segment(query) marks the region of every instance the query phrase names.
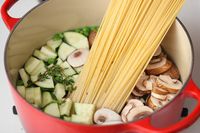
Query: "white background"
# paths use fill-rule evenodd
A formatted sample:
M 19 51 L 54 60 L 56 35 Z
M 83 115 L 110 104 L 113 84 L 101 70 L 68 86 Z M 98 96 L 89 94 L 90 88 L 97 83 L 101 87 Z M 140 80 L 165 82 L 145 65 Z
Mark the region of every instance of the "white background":
M 13 101 L 7 82 L 4 69 L 3 60 L 4 49 L 6 40 L 9 34 L 9 32 L 3 23 L 2 19 L 0 19 L 0 133 L 20 133 L 24 132 L 24 131 L 19 121 L 18 116 L 12 114 L 12 109 Z M 179 17 L 182 21 L 188 30 L 192 38 L 193 44 L 194 44 L 195 54 L 195 65 L 194 69 L 193 76 L 192 76 L 196 83 L 200 86 L 200 0 L 186 0 L 186 3 L 184 7 L 179 15 Z M 20 17 L 30 9 L 34 6 L 38 4 L 37 0 L 19 0 L 19 2 L 11 9 L 9 13 L 13 16 L 18 17 Z M 199 133 L 200 128 L 199 126 L 200 122 L 199 118 L 198 121 L 189 128 L 181 132 L 188 133 Z M 4 0 L 0 0 L 0 6 L 2 5 Z M 190 102 L 186 104 L 190 106 Z

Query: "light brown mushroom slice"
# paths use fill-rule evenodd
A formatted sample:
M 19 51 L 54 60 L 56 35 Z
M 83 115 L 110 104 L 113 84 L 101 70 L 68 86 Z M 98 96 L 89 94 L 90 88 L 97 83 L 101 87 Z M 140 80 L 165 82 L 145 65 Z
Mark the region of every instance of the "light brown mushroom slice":
M 151 91 L 151 96 L 152 96 L 157 99 L 162 100 L 163 100 L 163 101 L 167 99 L 167 95 L 163 95 L 152 92 Z
M 121 113 L 121 117 L 123 122 L 127 122 L 127 118 L 126 117 L 128 113 L 129 113 L 131 109 L 139 106 L 144 106 L 144 105 L 140 100 L 136 99 L 133 99 L 129 100 L 127 104 L 124 108 Z
M 100 108 L 102 109 L 97 110 L 94 115 L 94 121 L 95 123 L 100 125 L 104 123 L 104 122 L 113 121 L 121 121 L 121 118 L 119 114 L 109 109 L 105 108 Z
M 178 69 L 174 63 L 173 65 L 169 70 L 162 74 L 164 75 L 168 75 L 173 79 L 179 79 L 180 78 L 180 74 Z
M 150 75 L 159 75 L 169 70 L 172 66 L 172 62 L 166 59 L 166 57 L 162 57 L 160 58 L 154 59 L 153 58 L 149 64 L 146 69 L 146 73 Z
M 128 101 L 127 105 L 130 104 L 134 107 L 143 106 L 144 106 L 143 102 L 140 100 L 136 99 L 132 99 Z
M 168 104 L 170 102 L 167 100 L 163 101 L 161 101 L 161 105 L 164 106 Z
M 161 101 L 160 100 L 155 98 L 151 96 L 150 95 L 147 99 L 147 105 L 154 110 L 156 110 L 160 108 L 161 108 Z
M 95 38 L 97 34 L 97 31 L 91 31 L 88 38 L 89 42 L 89 44 L 90 48 L 91 48 L 94 42 Z
M 182 87 L 183 86 L 181 81 L 177 80 L 178 79 L 173 79 L 168 75 L 161 75 L 157 78 L 156 82 L 158 87 L 168 90 L 170 93 L 177 93 Z
M 145 95 L 142 93 L 137 92 L 135 88 L 132 92 L 132 94 L 136 97 L 141 97 Z
M 156 82 L 157 76 L 151 75 L 150 75 L 148 79 L 143 81 L 143 85 L 146 89 L 147 87 L 147 90 L 152 90 L 154 86 L 155 88 L 156 84 Z
M 174 99 L 177 95 L 178 94 L 168 94 L 167 96 L 167 100 L 170 101 Z
M 161 55 L 162 51 L 162 48 L 159 46 L 156 51 L 154 55 L 152 56 L 156 57 L 160 55 Z
M 138 91 L 146 94 L 150 93 L 151 90 L 150 89 L 145 87 L 143 83 L 143 82 L 149 78 L 149 76 L 141 76 L 141 77 L 137 83 L 135 87 Z
M 131 109 L 127 116 L 127 118 L 128 122 L 132 122 L 132 121 L 140 119 L 145 117 L 153 113 L 153 110 L 147 106 L 141 106 Z
M 129 104 L 127 104 L 123 109 L 121 113 L 121 117 L 123 122 L 128 122 L 127 117 L 127 115 L 133 107 L 133 105 Z
M 164 88 L 160 88 L 155 86 L 152 90 L 152 92 L 157 93 L 155 94 L 166 95 L 170 93 L 168 91 L 163 89 Z

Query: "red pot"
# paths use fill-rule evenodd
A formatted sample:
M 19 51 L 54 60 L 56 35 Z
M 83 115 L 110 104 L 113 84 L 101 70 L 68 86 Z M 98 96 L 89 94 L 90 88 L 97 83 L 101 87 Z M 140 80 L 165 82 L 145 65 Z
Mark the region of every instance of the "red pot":
M 106 126 L 92 126 L 70 123 L 48 115 L 35 108 L 25 101 L 17 92 L 15 86 L 18 70 L 32 53 L 34 49 L 38 48 L 47 41 L 49 37 L 56 33 L 67 29 L 71 29 L 87 25 L 96 25 L 100 23 L 109 1 L 107 0 L 86 0 L 82 1 L 78 0 L 50 0 L 36 7 L 26 14 L 23 18 L 19 19 L 10 17 L 7 13 L 8 10 L 17 0 L 6 0 L 1 9 L 2 17 L 8 28 L 12 31 L 8 39 L 5 52 L 5 66 L 8 78 L 18 113 L 25 130 L 29 133 L 53 133 L 57 132 L 62 133 L 66 132 L 73 133 L 116 133 L 155 132 L 159 132 L 166 133 L 179 131 L 189 126 L 196 121 L 200 114 L 200 91 L 191 79 L 191 74 L 193 66 L 193 55 L 192 44 L 189 36 L 182 23 L 178 20 L 174 23 L 163 42 L 163 46 L 165 50 L 178 66 L 184 86 L 182 90 L 176 98 L 170 103 L 150 116 L 137 121 L 125 124 Z M 196 100 L 197 104 L 193 111 L 188 116 L 181 120 L 179 120 L 185 98 L 192 98 Z

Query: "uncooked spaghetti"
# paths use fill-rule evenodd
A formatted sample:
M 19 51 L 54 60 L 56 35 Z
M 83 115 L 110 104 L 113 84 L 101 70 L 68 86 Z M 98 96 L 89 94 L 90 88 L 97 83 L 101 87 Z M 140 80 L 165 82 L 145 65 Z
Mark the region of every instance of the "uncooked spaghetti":
M 105 107 L 113 110 L 117 112 L 121 110 L 132 91 L 140 76 L 144 70 L 172 24 L 184 2 L 184 0 L 111 0 L 109 6 L 101 24 L 100 29 L 95 40 L 88 59 L 82 71 L 77 84 L 77 88 L 71 95 L 72 100 L 76 102 L 89 103 L 94 103 L 98 108 Z

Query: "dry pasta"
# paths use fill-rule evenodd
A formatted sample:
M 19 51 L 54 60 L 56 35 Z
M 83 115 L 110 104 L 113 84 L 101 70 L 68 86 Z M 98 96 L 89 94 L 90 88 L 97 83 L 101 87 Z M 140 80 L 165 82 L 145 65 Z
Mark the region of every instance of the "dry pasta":
M 184 0 L 111 0 L 105 15 L 101 24 L 100 29 L 95 40 L 88 59 L 81 73 L 77 84 L 77 88 L 71 95 L 72 100 L 76 102 L 89 103 L 94 103 L 98 108 L 103 107 L 109 108 L 117 112 L 121 110 L 133 89 L 139 78 L 166 34 L 176 17 L 178 12 L 184 3 Z

